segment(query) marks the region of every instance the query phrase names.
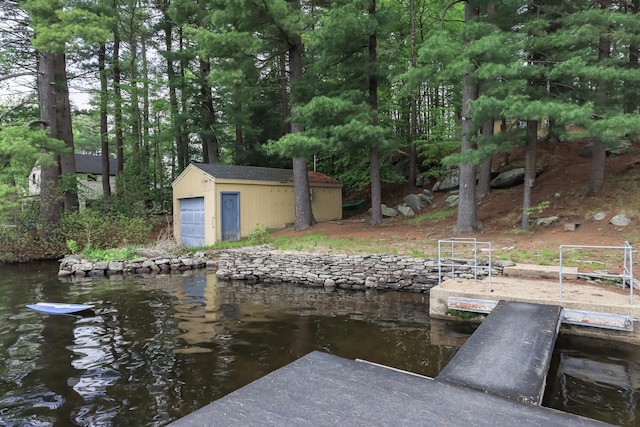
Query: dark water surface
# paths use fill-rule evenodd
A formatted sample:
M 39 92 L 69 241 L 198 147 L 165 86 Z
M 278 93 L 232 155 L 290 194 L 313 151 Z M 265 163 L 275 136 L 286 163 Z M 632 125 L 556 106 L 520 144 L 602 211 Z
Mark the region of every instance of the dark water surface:
M 350 359 L 360 358 L 429 376 L 436 376 L 474 329 L 472 325 L 429 320 L 427 295 L 391 292 L 328 291 L 283 285 L 262 286 L 218 281 L 212 272 L 200 271 L 183 275 L 128 278 L 90 278 L 74 282 L 56 279 L 57 263 L 33 263 L 0 267 L 0 426 L 160 426 L 183 416 L 316 349 Z M 562 337 L 557 342 L 544 405 L 620 425 L 640 425 L 637 420 L 640 379 L 640 348 L 597 340 Z M 29 310 L 24 305 L 40 301 L 95 304 L 94 314 L 83 317 L 42 315 Z

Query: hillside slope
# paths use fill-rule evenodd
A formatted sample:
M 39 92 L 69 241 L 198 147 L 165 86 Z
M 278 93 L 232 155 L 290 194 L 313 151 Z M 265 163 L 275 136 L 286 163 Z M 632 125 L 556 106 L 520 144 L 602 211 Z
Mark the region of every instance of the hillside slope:
M 345 211 L 343 221 L 318 224 L 302 234 L 315 233 L 334 238 L 347 237 L 360 240 L 369 240 L 385 247 L 391 252 L 402 253 L 420 252 L 433 253 L 439 239 L 454 237 L 475 238 L 479 241 L 492 242 L 493 248 L 533 252 L 545 250 L 556 251 L 560 245 L 620 246 L 626 241 L 633 245 L 640 243 L 640 150 L 636 145 L 622 155 L 606 157 L 606 187 L 600 194 L 589 196 L 586 192 L 591 159 L 579 156 L 587 143 L 582 141 L 556 143 L 541 143 L 538 148 L 537 163 L 545 170 L 538 177 L 532 192 L 531 206 L 548 205 L 536 217 L 558 216 L 559 220 L 551 226 L 545 227 L 532 226 L 526 231 L 520 229 L 523 193 L 523 185 L 507 189 L 493 190 L 489 196 L 478 201 L 478 215 L 484 227 L 479 232 L 463 235 L 455 234 L 456 213 L 452 211 L 451 215 L 443 219 L 419 221 L 400 217 L 386 219 L 382 225 L 375 227 L 369 226 L 368 203 L 359 211 Z M 523 166 L 523 151 L 495 156 L 493 170 L 502 171 Z M 409 191 L 401 183 L 383 186 L 383 203 L 394 208 Z M 625 213 L 633 222 L 628 227 L 617 227 L 608 223 L 609 219 L 618 213 Z M 447 194 L 436 193 L 434 205 L 423 209 L 418 216 L 439 211 Z M 300 235 L 290 229 L 277 231 L 276 235 Z M 607 217 L 601 221 L 595 221 L 593 215 L 603 211 Z M 565 231 L 565 223 L 576 224 L 575 231 Z M 369 198 L 366 191 L 348 198 Z

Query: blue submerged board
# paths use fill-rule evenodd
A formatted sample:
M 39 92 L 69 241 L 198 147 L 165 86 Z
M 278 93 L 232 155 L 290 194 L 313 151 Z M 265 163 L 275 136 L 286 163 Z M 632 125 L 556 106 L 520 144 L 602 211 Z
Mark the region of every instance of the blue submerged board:
M 51 314 L 70 314 L 77 313 L 89 310 L 93 308 L 93 305 L 81 304 L 61 303 L 39 302 L 39 303 L 27 305 L 27 307 L 33 310 L 44 313 Z

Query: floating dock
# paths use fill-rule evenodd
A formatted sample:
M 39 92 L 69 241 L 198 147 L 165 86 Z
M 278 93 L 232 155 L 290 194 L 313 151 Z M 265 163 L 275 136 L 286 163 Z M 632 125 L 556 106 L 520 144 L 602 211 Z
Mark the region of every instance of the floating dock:
M 443 319 L 452 319 L 452 311 L 466 311 L 480 313 L 489 313 L 500 300 L 524 302 L 534 304 L 548 304 L 562 306 L 560 332 L 640 344 L 640 328 L 638 322 L 640 315 L 640 301 L 634 301 L 630 298 L 629 289 L 623 289 L 619 286 L 598 284 L 584 280 L 574 280 L 578 270 L 564 274 L 569 278 L 560 285 L 557 279 L 551 279 L 558 274 L 558 268 L 549 266 L 518 265 L 504 269 L 505 276 L 492 277 L 491 280 L 449 279 L 430 289 L 430 316 Z
M 315 426 L 321 425 L 358 426 L 474 425 L 479 426 L 514 425 L 541 426 L 601 426 L 605 423 L 539 406 L 560 319 L 560 307 L 556 306 L 506 302 L 500 302 L 445 369 L 434 379 L 368 362 L 348 360 L 320 352 L 313 352 L 172 423 L 171 427 L 202 426 Z

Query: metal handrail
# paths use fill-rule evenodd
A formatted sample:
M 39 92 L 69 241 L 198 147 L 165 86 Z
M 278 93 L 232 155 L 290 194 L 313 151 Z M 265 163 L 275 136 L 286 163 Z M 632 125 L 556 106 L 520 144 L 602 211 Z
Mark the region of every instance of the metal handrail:
M 621 274 L 598 273 L 587 273 L 591 277 L 616 278 L 622 279 L 622 288 L 624 289 L 628 279 L 629 283 L 630 293 L 630 304 L 633 305 L 634 297 L 634 287 L 632 247 L 629 243 L 625 241 L 623 246 L 600 246 L 578 245 L 561 245 L 559 252 L 559 287 L 560 299 L 562 299 L 562 295 L 563 289 L 562 285 L 563 277 L 563 249 L 588 249 L 611 250 L 623 250 L 624 253 L 623 270 Z M 573 273 L 565 273 L 568 274 L 575 274 Z
M 451 267 L 451 278 L 455 277 L 455 271 L 456 265 L 455 261 L 472 262 L 466 266 L 473 270 L 474 276 L 474 280 L 477 280 L 477 274 L 479 269 L 487 269 L 488 273 L 488 288 L 490 293 L 492 290 L 491 280 L 492 276 L 492 247 L 490 242 L 479 242 L 474 238 L 452 238 L 438 241 L 438 286 L 441 286 L 443 274 L 443 267 Z M 455 258 L 455 251 L 456 245 L 472 245 L 473 259 Z M 479 265 L 478 260 L 478 246 L 486 246 L 488 249 L 488 266 Z M 450 255 L 448 264 L 443 263 L 443 245 L 450 245 Z

